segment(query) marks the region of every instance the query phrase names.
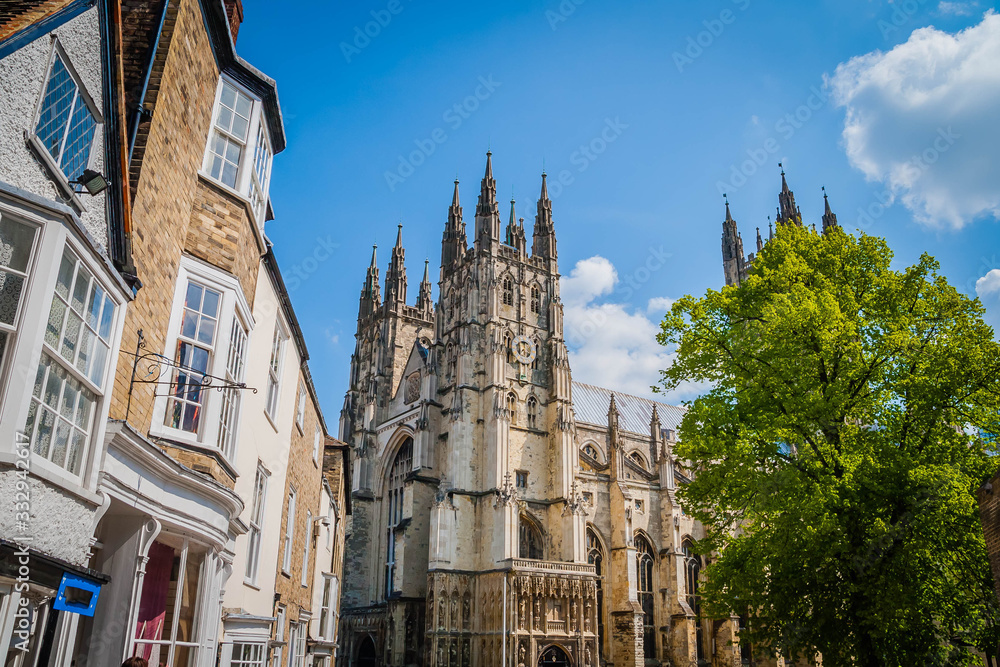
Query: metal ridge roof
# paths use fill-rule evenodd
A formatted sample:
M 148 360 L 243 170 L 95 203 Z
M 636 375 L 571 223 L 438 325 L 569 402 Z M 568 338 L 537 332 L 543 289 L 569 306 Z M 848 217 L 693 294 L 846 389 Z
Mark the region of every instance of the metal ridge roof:
M 640 435 L 649 435 L 653 406 L 656 405 L 662 428 L 676 431 L 686 411 L 684 408 L 599 387 L 574 381 L 572 386 L 574 410 L 577 421 L 606 427 L 608 411 L 612 394 L 614 395 L 619 412 L 619 426 L 621 430 Z

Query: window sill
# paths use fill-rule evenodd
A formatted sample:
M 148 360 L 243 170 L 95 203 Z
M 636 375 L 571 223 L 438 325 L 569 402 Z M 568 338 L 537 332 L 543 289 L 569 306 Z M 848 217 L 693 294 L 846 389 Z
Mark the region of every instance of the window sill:
M 244 585 L 256 591 L 260 591 L 261 590 L 260 586 L 256 583 L 248 579 L 244 579 Z
M 265 409 L 264 414 L 268 422 L 273 429 L 275 433 L 279 433 L 279 429 L 274 419 L 270 413 Z
M 79 214 L 86 212 L 87 208 L 74 190 L 73 186 L 42 143 L 34 133 L 24 130 L 25 141 L 29 149 L 42 163 L 51 178 L 67 200 Z
M 101 495 L 82 486 L 80 482 L 80 478 L 58 467 L 47 460 L 32 452 L 30 462 L 29 477 L 39 479 L 61 488 L 95 506 L 100 506 L 104 500 Z M 18 458 L 15 452 L 0 452 L 0 464 L 8 464 L 15 467 L 17 462 L 24 460 Z
M 167 444 L 186 449 L 214 458 L 225 471 L 235 479 L 238 471 L 233 463 L 219 448 L 202 443 L 197 436 L 186 431 L 166 426 L 154 425 L 149 428 L 149 437 L 164 441 Z

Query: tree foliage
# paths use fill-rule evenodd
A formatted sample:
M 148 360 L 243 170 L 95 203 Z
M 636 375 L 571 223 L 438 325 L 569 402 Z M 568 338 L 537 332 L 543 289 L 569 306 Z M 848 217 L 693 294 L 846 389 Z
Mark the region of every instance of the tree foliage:
M 756 258 L 744 285 L 678 300 L 663 321 L 659 342 L 677 346 L 676 362 L 661 375 L 667 390 L 687 381 L 706 382 L 713 388 L 692 402 L 681 426 L 676 453 L 697 471 L 694 480 L 679 492 L 685 509 L 709 528 L 698 550 L 715 552 L 703 589 L 706 612 L 717 617 L 748 613 L 750 620 L 744 635 L 759 650 L 821 656 L 826 667 L 972 665 L 972 646 L 996 652 L 998 611 L 974 492 L 999 466 L 988 439 L 980 435 L 998 424 L 1000 349 L 982 318 L 982 306 L 950 287 L 929 255 L 902 271 L 890 267 L 892 253 L 883 239 L 835 230 L 824 236 L 796 226 L 782 227 Z

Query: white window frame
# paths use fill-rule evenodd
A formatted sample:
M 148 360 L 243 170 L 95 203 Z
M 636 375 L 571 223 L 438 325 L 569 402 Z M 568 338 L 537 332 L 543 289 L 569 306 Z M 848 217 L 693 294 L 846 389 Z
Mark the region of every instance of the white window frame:
M 339 598 L 339 579 L 333 573 L 322 573 L 323 587 L 320 599 L 320 610 L 318 628 L 319 637 L 328 641 L 333 640 L 338 622 L 338 615 L 336 609 L 336 602 Z M 324 614 L 326 623 L 324 623 Z
M 235 453 L 238 440 L 243 390 L 234 387 L 222 390 L 222 407 L 220 415 L 220 426 L 217 443 L 218 447 L 229 460 L 235 460 Z M 226 355 L 226 366 L 225 377 L 227 382 L 233 384 L 243 383 L 246 375 L 246 366 L 249 343 L 249 330 L 237 311 L 230 330 L 229 345 Z
M 288 660 L 288 667 L 305 667 L 306 624 L 300 617 L 300 621 L 289 623 L 289 638 L 288 645 L 289 649 Z
M 95 146 L 103 136 L 104 129 L 103 125 L 104 121 L 101 109 L 87 89 L 59 40 L 56 36 L 53 38 L 44 78 L 41 88 L 38 92 L 38 98 L 30 127 L 25 129 L 25 136 L 32 149 L 43 162 L 58 186 L 70 200 L 78 211 L 86 210 L 70 182 L 56 159 L 51 154 L 40 138 L 35 134 L 43 106 L 45 92 L 49 82 L 57 54 L 77 87 L 77 94 L 84 102 L 93 116 L 95 123 L 95 131 L 91 141 L 86 168 L 94 164 Z
M 262 462 L 258 461 L 254 482 L 252 502 L 248 519 L 248 526 L 247 557 L 244 582 L 256 587 L 260 566 L 260 557 L 264 520 L 266 513 L 267 489 L 270 473 L 264 466 Z
M 300 380 L 298 384 L 298 390 L 296 408 L 296 414 L 295 418 L 296 424 L 299 429 L 300 433 L 302 433 L 304 429 L 304 420 L 306 400 L 306 391 L 304 382 Z
M 199 664 L 207 649 L 206 643 L 208 638 L 202 638 L 204 622 L 202 618 L 203 604 L 208 593 L 211 576 L 209 552 L 202 551 L 203 547 L 187 538 L 182 538 L 180 549 L 181 553 L 177 581 L 174 593 L 174 609 L 181 610 L 184 606 L 182 599 L 187 571 L 187 563 L 192 547 L 196 547 L 195 552 L 203 554 L 198 573 L 199 582 L 195 594 L 195 611 L 190 640 L 184 641 L 177 640 L 180 614 L 174 613 L 171 629 L 164 628 L 163 633 L 170 639 L 152 640 L 141 640 L 134 637 L 135 627 L 130 628 L 130 637 L 127 654 L 135 655 L 139 646 L 158 646 L 167 651 L 166 664 L 174 664 L 174 656 L 177 646 L 182 646 L 190 650 L 195 664 Z
M 309 563 L 311 552 L 313 517 L 311 510 L 307 510 L 307 514 L 305 524 L 305 542 L 303 554 L 301 577 L 301 587 L 308 587 L 310 578 L 310 572 Z
M 319 465 L 320 461 L 322 448 L 321 444 L 323 440 L 323 431 L 321 426 L 317 422 L 314 435 L 313 462 Z
M 238 278 L 198 259 L 186 255 L 181 257 L 176 280 L 172 308 L 162 354 L 169 359 L 174 360 L 183 317 L 184 303 L 188 282 L 192 281 L 222 293 L 214 349 L 207 373 L 217 377 L 225 377 L 233 318 L 238 317 L 247 326 L 248 337 L 252 332 L 255 323 Z M 180 442 L 184 444 L 220 453 L 230 466 L 234 465 L 232 452 L 228 455 L 219 448 L 219 434 L 224 394 L 212 387 L 205 392 L 198 434 L 164 424 L 168 400 L 167 392 L 157 396 L 153 411 L 150 435 Z
M 276 319 L 268 365 L 268 373 L 265 390 L 265 413 L 272 423 L 276 423 L 281 394 L 282 375 L 284 368 L 284 359 L 287 345 L 288 335 L 287 330 L 280 319 Z
M 265 667 L 267 660 L 267 646 L 265 642 L 249 641 L 233 641 L 229 649 L 229 658 L 227 662 L 230 667 Z M 251 660 L 245 660 L 238 655 L 239 647 L 249 647 L 253 650 L 256 649 L 259 653 L 259 658 Z
M 252 217 L 258 226 L 263 229 L 269 196 L 269 185 L 274 154 L 262 101 L 248 89 L 227 76 L 222 74 L 219 79 L 214 99 L 210 128 L 206 140 L 202 167 L 199 174 L 247 203 Z M 216 125 L 220 108 L 223 89 L 226 83 L 251 100 L 251 109 L 246 138 L 241 141 L 238 137 Z M 231 186 L 221 180 L 211 175 L 212 147 L 216 132 L 242 146 L 235 185 Z M 258 146 L 262 142 L 268 152 L 262 184 L 256 161 Z
M 294 545 L 294 538 L 296 507 L 296 503 L 297 495 L 294 487 L 290 487 L 287 496 L 286 519 L 286 526 L 283 538 L 282 572 L 285 574 L 291 574 L 292 552 Z
M 5 368 L 0 369 L 0 450 L 13 452 L 22 438 L 31 401 L 31 389 L 43 350 L 47 349 L 72 376 L 97 395 L 87 430 L 88 438 L 81 456 L 79 472 L 75 474 L 39 455 L 31 453 L 31 473 L 79 495 L 93 499 L 99 498 L 92 491 L 96 485 L 115 373 L 128 295 L 123 285 L 115 281 L 106 262 L 96 256 L 90 244 L 80 239 L 61 216 L 34 208 L 30 210 L 7 198 L 0 197 L 0 214 L 36 227 L 27 279 L 22 292 L 15 334 L 8 344 Z M 94 278 L 114 304 L 115 310 L 109 339 L 110 345 L 101 387 L 94 385 L 43 342 L 44 335 L 63 253 L 68 248 Z M 42 261 L 55 256 L 60 261 Z
M 278 604 L 276 615 L 276 624 L 274 646 L 272 665 L 274 667 L 284 667 L 283 662 L 283 658 L 285 642 L 286 606 Z

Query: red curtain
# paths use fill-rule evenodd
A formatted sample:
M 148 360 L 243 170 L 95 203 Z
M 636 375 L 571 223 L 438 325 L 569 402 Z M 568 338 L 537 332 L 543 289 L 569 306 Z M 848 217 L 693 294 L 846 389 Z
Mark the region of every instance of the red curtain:
M 135 637 L 141 640 L 159 640 L 163 638 L 168 593 L 175 553 L 173 548 L 155 541 L 150 547 L 140 600 Z M 147 647 L 139 652 L 145 653 L 153 647 Z

